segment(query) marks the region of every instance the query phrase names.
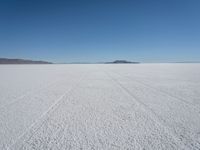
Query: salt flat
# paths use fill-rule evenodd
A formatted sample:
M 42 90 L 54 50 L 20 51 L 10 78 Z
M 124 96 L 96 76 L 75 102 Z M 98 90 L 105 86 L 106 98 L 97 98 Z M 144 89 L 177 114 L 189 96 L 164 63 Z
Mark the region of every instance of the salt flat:
M 159 149 L 188 149 L 200 150 L 200 64 L 95 64 L 75 65 L 0 65 L 0 149 L 11 149 L 15 150 L 32 149 L 100 149 L 104 150 L 107 149 L 150 149 L 154 150 Z

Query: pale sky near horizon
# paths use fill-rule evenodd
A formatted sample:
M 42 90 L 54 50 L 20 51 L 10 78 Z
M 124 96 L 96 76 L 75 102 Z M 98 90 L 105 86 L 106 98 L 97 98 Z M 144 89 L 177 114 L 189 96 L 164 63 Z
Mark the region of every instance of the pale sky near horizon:
M 200 0 L 107 0 L 18 0 L 0 0 L 0 57 L 17 58 L 22 58 L 38 60 L 40 59 L 55 62 L 95 62 L 110 61 L 118 59 L 124 59 L 132 61 L 149 62 L 168 62 L 191 61 L 200 61 Z

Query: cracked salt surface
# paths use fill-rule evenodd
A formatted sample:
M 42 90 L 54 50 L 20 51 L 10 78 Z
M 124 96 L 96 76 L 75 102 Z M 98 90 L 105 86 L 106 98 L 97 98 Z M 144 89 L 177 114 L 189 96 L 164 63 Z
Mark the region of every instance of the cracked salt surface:
M 0 66 L 0 137 L 0 149 L 11 149 L 15 150 L 32 149 L 117 149 L 200 149 L 200 64 L 128 64 L 124 65 L 100 64 L 92 64 L 88 65 L 4 65 Z

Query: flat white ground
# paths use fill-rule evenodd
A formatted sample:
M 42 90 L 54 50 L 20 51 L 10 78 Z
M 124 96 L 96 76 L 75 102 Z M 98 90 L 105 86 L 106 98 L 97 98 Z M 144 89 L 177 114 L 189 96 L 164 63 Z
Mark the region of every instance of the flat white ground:
M 113 65 L 109 64 L 101 65 L 93 64 L 95 65 L 0 65 L 0 150 L 9 149 L 17 150 L 30 149 L 64 149 L 98 149 L 107 150 L 114 149 L 150 149 L 154 150 L 159 149 L 200 149 L 200 64 L 129 64 Z

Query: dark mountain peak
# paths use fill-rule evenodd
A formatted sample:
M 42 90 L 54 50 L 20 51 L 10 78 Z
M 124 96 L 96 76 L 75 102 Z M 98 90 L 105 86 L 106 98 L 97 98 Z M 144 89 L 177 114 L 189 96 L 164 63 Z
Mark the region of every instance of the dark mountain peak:
M 116 60 L 112 62 L 108 62 L 106 63 L 113 64 L 138 64 L 140 62 L 133 62 L 125 60 Z

